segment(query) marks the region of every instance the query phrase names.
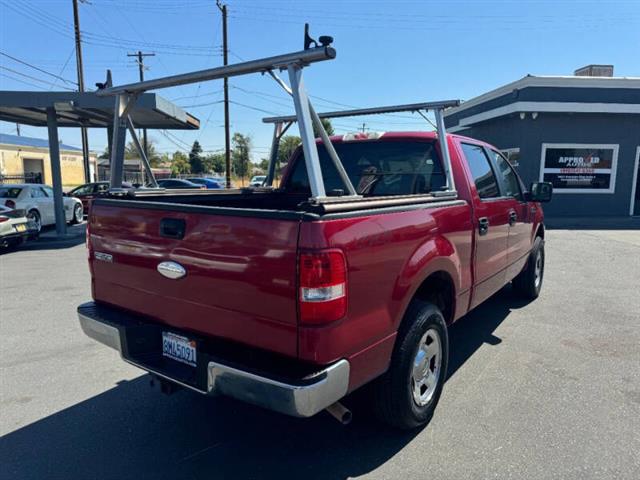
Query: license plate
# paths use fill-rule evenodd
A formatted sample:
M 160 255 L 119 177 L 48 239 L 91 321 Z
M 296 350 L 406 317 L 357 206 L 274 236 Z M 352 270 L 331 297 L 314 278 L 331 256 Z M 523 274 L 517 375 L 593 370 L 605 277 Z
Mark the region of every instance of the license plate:
M 18 224 L 14 225 L 15 232 L 25 232 L 27 229 L 27 224 Z
M 196 367 L 196 342 L 185 337 L 169 332 L 162 332 L 162 346 L 163 356 L 167 357 L 173 360 L 192 366 Z

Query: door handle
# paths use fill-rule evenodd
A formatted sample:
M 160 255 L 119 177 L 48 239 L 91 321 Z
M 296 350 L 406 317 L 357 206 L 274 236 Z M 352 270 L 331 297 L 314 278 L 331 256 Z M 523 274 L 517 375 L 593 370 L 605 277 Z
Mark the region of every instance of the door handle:
M 479 235 L 485 235 L 488 233 L 489 225 L 489 219 L 486 217 L 482 217 L 478 219 L 479 229 Z
M 509 214 L 509 225 L 512 226 L 516 224 L 517 220 L 517 214 L 515 211 L 511 211 Z

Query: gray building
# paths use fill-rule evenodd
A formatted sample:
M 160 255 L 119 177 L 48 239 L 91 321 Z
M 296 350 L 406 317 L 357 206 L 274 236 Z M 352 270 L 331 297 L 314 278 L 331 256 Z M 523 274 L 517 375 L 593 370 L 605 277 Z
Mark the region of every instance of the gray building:
M 640 215 L 640 178 L 638 174 L 640 151 L 640 77 L 585 77 L 585 69 L 580 69 L 575 76 L 528 76 L 472 99 L 445 112 L 445 121 L 448 131 L 487 141 L 502 150 L 516 168 L 526 184 L 538 180 L 551 181 L 554 185 L 554 199 L 544 208 L 548 216 L 617 216 Z

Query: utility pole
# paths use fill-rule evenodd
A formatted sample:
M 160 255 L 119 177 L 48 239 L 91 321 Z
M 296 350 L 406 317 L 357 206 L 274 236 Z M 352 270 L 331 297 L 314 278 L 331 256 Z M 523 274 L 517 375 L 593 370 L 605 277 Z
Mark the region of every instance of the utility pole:
M 230 138 L 229 110 L 228 80 L 226 76 L 223 81 L 224 99 L 225 132 L 225 154 L 226 176 L 226 188 L 231 188 L 231 161 Z M 227 28 L 227 4 L 221 4 L 220 0 L 216 0 L 216 4 L 222 13 L 223 33 L 223 64 L 228 66 L 228 51 Z
M 78 6 L 78 0 L 72 0 L 73 6 L 76 55 L 78 86 L 79 92 L 84 92 L 84 88 L 83 65 L 80 30 Z M 83 161 L 85 176 L 85 180 L 87 183 L 91 182 L 90 174 L 89 151 L 87 128 L 83 126 L 81 129 L 81 133 L 83 157 Z
M 128 57 L 137 57 L 137 61 L 139 68 L 139 78 L 141 82 L 144 81 L 144 62 L 143 58 L 149 56 L 155 56 L 155 53 L 145 53 L 138 51 L 137 53 L 131 54 L 127 54 Z M 148 159 L 149 154 L 148 153 L 147 130 L 143 128 L 143 148 L 145 155 Z
M 366 123 L 363 123 L 362 126 L 362 133 L 365 133 L 366 127 Z
M 16 130 L 17 136 L 20 136 L 21 134 L 20 128 L 20 124 L 18 123 L 16 123 Z

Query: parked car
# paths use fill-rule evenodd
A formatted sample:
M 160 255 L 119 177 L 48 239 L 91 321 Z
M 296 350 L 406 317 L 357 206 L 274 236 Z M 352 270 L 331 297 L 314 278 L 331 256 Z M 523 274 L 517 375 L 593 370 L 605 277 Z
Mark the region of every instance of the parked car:
M 253 176 L 250 182 L 250 187 L 261 187 L 266 179 L 266 176 L 264 175 Z
M 206 186 L 197 184 L 192 182 L 188 180 L 173 178 L 163 179 L 157 181 L 159 187 L 167 189 L 206 189 Z
M 0 203 L 10 208 L 25 210 L 29 219 L 33 222 L 38 233 L 43 226 L 55 224 L 55 212 L 54 205 L 53 190 L 50 186 L 38 184 L 5 184 L 0 186 Z M 82 203 L 79 199 L 67 196 L 63 196 L 63 202 L 66 221 L 72 223 L 80 223 L 83 219 L 83 208 Z
M 208 189 L 219 189 L 223 188 L 223 186 L 215 180 L 210 178 L 188 178 L 187 180 L 198 185 L 203 185 Z
M 99 196 L 104 196 L 108 191 L 110 187 L 110 183 L 106 180 L 101 182 L 94 182 L 81 185 L 73 189 L 66 193 L 66 196 L 74 197 L 80 199 L 82 204 L 85 217 L 89 212 L 91 200 Z M 122 182 L 122 188 L 133 188 L 133 185 L 127 182 Z
M 168 192 L 94 201 L 88 242 L 93 301 L 78 306 L 80 324 L 87 335 L 119 351 L 124 360 L 153 374 L 167 391 L 180 386 L 205 394 L 223 394 L 293 416 L 309 417 L 328 407 L 334 413 L 344 395 L 361 388 L 380 419 L 405 430 L 422 426 L 431 419 L 446 378 L 449 350 L 447 328 L 510 282 L 517 294 L 531 300 L 540 295 L 544 274 L 545 231 L 541 204 L 551 198 L 551 183 L 535 183 L 527 190 L 501 151 L 487 143 L 456 135 L 447 135 L 455 190 L 447 189 L 439 145 L 435 133 L 387 133 L 373 137 L 335 137 L 331 140 L 360 199 L 338 197 L 347 189 L 324 147 L 318 147 L 325 188 L 332 198 L 310 200 L 310 184 L 301 148 L 291 158 L 279 190 L 189 196 Z
M 35 224 L 27 218 L 25 210 L 17 210 L 1 205 L 0 206 L 0 248 L 6 248 L 24 243 L 27 239 L 36 237 L 37 235 Z

